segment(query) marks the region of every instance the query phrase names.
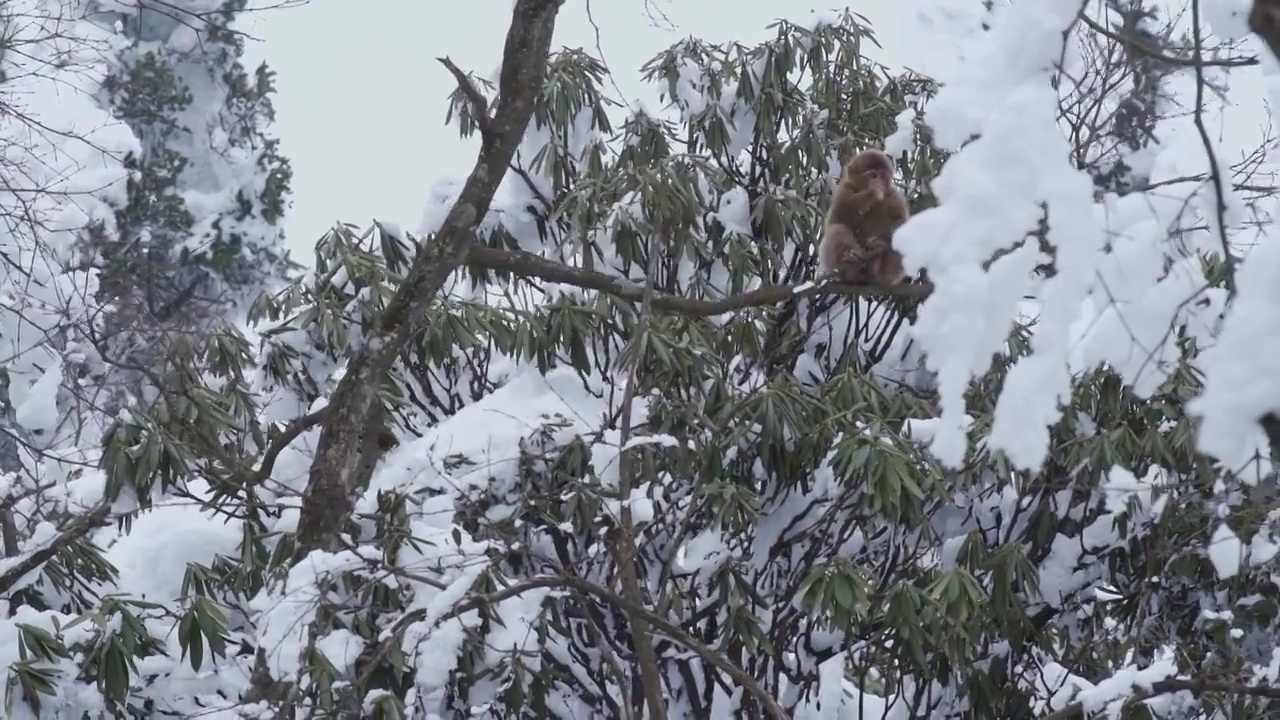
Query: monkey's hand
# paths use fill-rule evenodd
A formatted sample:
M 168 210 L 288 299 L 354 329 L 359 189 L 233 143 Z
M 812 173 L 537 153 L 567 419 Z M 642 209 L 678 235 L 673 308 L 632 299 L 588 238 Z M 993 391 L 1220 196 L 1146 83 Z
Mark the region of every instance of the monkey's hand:
M 883 201 L 884 197 L 883 191 L 877 185 L 871 185 L 853 195 L 852 200 L 859 213 L 864 214 L 873 206 Z
M 840 252 L 840 261 L 847 264 L 851 263 L 860 264 L 866 261 L 868 253 L 862 247 L 849 247 Z
M 884 201 L 887 191 L 887 182 L 878 170 L 873 170 L 864 173 L 865 182 L 874 202 L 878 203 Z

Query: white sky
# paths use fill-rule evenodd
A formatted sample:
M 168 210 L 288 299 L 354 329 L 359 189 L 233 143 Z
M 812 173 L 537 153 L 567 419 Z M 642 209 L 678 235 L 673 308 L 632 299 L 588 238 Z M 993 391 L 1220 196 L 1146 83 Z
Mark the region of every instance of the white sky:
M 365 227 L 374 217 L 413 231 L 419 227 L 429 188 L 441 177 L 465 174 L 474 162 L 476 142 L 461 140 L 443 121 L 454 80 L 435 58 L 449 55 L 463 70 L 496 77 L 513 0 L 472 0 L 466 4 L 405 0 L 313 0 L 306 6 L 251 14 L 240 26 L 261 42 L 249 42 L 247 65 L 252 68 L 265 59 L 277 73 L 277 133 L 294 170 L 292 207 L 285 228 L 294 259 L 310 265 L 315 241 L 337 220 Z M 645 0 L 594 0 L 589 7 L 599 29 L 599 43 L 588 17 L 588 0 L 568 0 L 560 12 L 553 46 L 581 47 L 604 58 L 627 99 L 639 97 L 656 104 L 657 90 L 640 82 L 640 66 L 666 47 L 689 35 L 713 42 L 760 43 L 772 34 L 766 27 L 780 16 L 795 20 L 824 5 L 790 5 L 774 0 L 651 0 L 675 26 L 656 26 L 645 13 Z M 931 3 L 906 0 L 860 0 L 849 7 L 870 20 L 883 49 L 868 49 L 868 56 L 892 68 L 910 59 L 916 69 L 941 80 L 955 63 L 928 62 L 929 57 L 954 57 L 956 34 L 936 2 L 928 14 L 915 9 Z M 1232 74 L 1232 96 L 1250 106 L 1230 115 L 1227 135 L 1256 134 L 1263 100 L 1277 87 L 1262 88 L 1258 75 Z
M 314 0 L 305 7 L 259 13 L 240 27 L 263 42 L 249 43 L 249 68 L 264 59 L 277 73 L 277 133 L 294 170 L 293 204 L 285 230 L 296 261 L 310 264 L 315 241 L 338 219 L 364 227 L 375 217 L 411 230 L 418 228 L 428 189 L 438 177 L 469 171 L 475 156 L 475 143 L 461 140 L 443 121 L 454 80 L 435 58 L 449 55 L 463 70 L 485 75 L 497 73 L 512 0 L 475 0 L 465 3 L 440 3 L 421 0 Z M 594 0 L 590 9 L 600 29 L 600 45 L 623 93 L 656 101 L 658 95 L 640 82 L 640 66 L 666 47 L 691 34 L 707 41 L 757 43 L 770 36 L 767 26 L 780 15 L 795 20 L 810 9 L 769 0 L 654 0 L 677 29 L 658 28 L 646 17 L 643 0 Z M 595 33 L 587 17 L 587 0 L 569 0 L 560 12 L 554 46 L 580 46 L 597 55 Z M 887 0 L 864 0 L 854 9 L 875 19 L 870 9 Z M 893 32 L 881 30 L 881 44 L 891 44 Z

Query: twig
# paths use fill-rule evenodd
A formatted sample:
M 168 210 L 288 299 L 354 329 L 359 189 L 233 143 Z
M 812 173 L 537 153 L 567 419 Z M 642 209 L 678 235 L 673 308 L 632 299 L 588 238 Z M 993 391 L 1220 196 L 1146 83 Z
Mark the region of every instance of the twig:
M 1162 63 L 1183 68 L 1192 67 L 1198 68 L 1209 67 L 1241 67 L 1257 65 L 1260 61 L 1255 57 L 1248 57 L 1213 59 L 1205 59 L 1200 51 L 1200 43 L 1197 37 L 1195 54 L 1190 58 L 1168 55 L 1132 36 L 1127 36 L 1107 28 L 1081 12 L 1078 18 L 1090 29 L 1122 45 L 1131 51 Z
M 488 102 L 482 93 L 477 89 L 468 76 L 448 57 L 441 57 L 436 59 L 454 76 L 461 92 L 471 106 L 470 110 L 473 119 L 484 141 L 492 143 L 494 136 L 493 121 L 489 114 Z
M 1211 139 L 1204 121 L 1204 89 L 1206 81 L 1202 64 L 1197 63 L 1194 68 L 1196 83 L 1194 121 L 1210 165 L 1210 178 L 1214 192 L 1217 228 L 1222 249 L 1225 274 L 1224 280 L 1228 294 L 1228 301 L 1236 294 L 1235 272 L 1235 260 L 1232 254 L 1225 224 L 1226 220 L 1226 208 L 1224 184 Z M 1200 0 L 1193 0 L 1191 9 L 1192 17 L 1192 33 L 1194 37 L 1194 58 L 1198 60 L 1202 57 L 1202 39 L 1200 11 Z

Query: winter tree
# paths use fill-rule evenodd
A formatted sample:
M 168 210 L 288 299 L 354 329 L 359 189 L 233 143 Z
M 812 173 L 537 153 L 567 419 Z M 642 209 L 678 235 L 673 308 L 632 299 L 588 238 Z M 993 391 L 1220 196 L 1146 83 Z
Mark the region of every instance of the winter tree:
M 264 130 L 271 118 L 269 73 L 251 77 L 237 64 L 242 41 L 229 27 L 241 3 L 183 8 L 171 3 L 110 3 L 19 0 L 0 7 L 0 98 L 5 154 L 0 166 L 4 223 L 0 334 L 6 346 L 0 376 L 0 530 L 5 558 L 0 587 L 9 609 L 5 635 L 16 654 L 6 657 L 5 717 L 64 715 L 79 706 L 94 716 L 127 707 L 137 652 L 151 654 L 155 643 L 135 644 L 127 632 L 149 593 L 128 580 L 131 571 L 150 575 L 154 568 L 106 559 L 103 551 L 128 548 L 113 531 L 96 535 L 100 525 L 131 517 L 111 510 L 99 468 L 113 411 L 141 402 L 154 412 L 156 399 L 114 382 L 121 375 L 161 377 L 172 387 L 171 369 L 196 368 L 181 333 L 256 296 L 265 286 L 278 286 L 286 263 L 276 225 L 283 212 L 290 171 Z M 41 646 L 44 628 L 63 627 L 77 616 L 95 621 L 57 646 Z M 57 683 L 88 677 L 87 685 L 58 689 Z M 124 617 L 126 636 L 107 631 Z M 149 366 L 168 354 L 172 367 Z M 135 374 L 140 358 L 152 373 Z
M 1234 41 L 1241 19 L 1225 9 L 1129 1 L 978 3 L 920 0 L 919 74 L 881 66 L 869 23 L 848 11 L 779 22 L 760 46 L 680 41 L 641 69 L 663 92 L 663 107 L 638 107 L 609 96 L 611 69 L 583 50 L 551 48 L 559 0 L 516 0 L 496 88 L 443 61 L 458 83 L 448 119 L 482 142 L 472 173 L 440 182 L 421 233 L 339 226 L 320 240 L 310 274 L 256 302 L 243 325 L 219 324 L 179 342 L 151 373 L 165 380 L 113 417 L 102 438 L 64 439 L 60 456 L 33 461 L 54 489 L 7 500 L 18 539 L 0 583 L 10 607 L 9 716 L 486 717 L 914 718 L 1266 717 L 1276 681 L 1275 482 L 1265 428 L 1270 395 L 1264 315 L 1274 138 L 1221 132 L 1233 115 L 1231 88 L 1261 78 L 1255 48 Z M 917 281 L 896 289 L 838 286 L 814 276 L 814 251 L 833 175 L 850 151 L 883 144 L 896 157 L 915 215 L 896 238 Z M 24 414 L 68 415 L 77 405 L 37 393 Z M 43 352 L 68 364 L 77 353 L 48 341 Z M 95 512 L 67 520 L 72 501 Z
M 278 289 L 293 266 L 284 250 L 281 223 L 287 204 L 291 170 L 271 132 L 273 73 L 264 65 L 251 72 L 241 65 L 245 39 L 233 26 L 238 14 L 246 9 L 248 0 L 186 0 L 162 3 L 143 0 L 93 0 L 84 4 L 85 17 L 117 35 L 110 73 L 103 81 L 100 96 L 141 141 L 142 149 L 124 160 L 131 173 L 126 200 L 116 207 L 116 232 L 91 235 L 91 247 L 102 270 L 103 297 L 115 304 L 112 327 L 125 335 L 124 343 L 112 333 L 113 352 L 129 358 L 175 329 L 198 328 L 229 313 L 241 314 L 263 289 Z

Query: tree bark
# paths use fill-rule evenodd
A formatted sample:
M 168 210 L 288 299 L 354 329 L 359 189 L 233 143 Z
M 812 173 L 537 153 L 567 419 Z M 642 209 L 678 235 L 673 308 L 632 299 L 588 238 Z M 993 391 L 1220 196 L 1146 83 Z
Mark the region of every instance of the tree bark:
M 517 0 L 506 38 L 497 105 L 491 117 L 483 106 L 472 108 L 481 129 L 481 148 L 471 174 L 432 244 L 423 246 L 402 284 L 363 347 L 352 353 L 344 376 L 331 396 L 302 503 L 296 541 L 298 559 L 317 549 L 334 550 L 354 508 L 355 494 L 367 486 L 374 465 L 361 459 L 370 449 L 361 441 L 367 426 L 379 419 L 381 408 L 377 393 L 379 385 L 410 338 L 421 329 L 425 316 L 447 278 L 464 262 L 477 222 L 486 215 L 495 193 L 521 141 L 544 83 L 556 17 L 564 0 Z

